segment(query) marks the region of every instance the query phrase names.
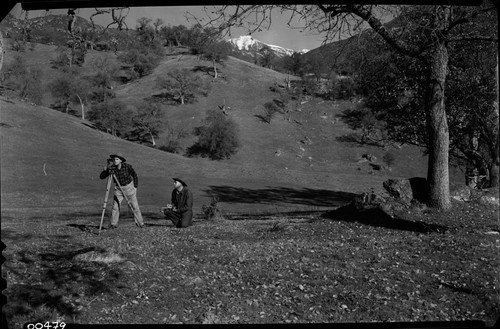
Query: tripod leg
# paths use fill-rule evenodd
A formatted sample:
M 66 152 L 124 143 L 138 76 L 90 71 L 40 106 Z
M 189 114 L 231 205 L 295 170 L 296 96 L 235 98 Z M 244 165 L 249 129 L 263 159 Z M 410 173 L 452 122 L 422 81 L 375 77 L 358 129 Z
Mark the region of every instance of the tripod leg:
M 108 179 L 106 192 L 104 201 L 102 214 L 100 224 L 99 231 L 99 235 L 100 233 L 102 228 L 104 216 L 106 208 L 110 190 L 112 178 L 113 177 L 109 176 Z
M 137 226 L 141 226 L 140 225 L 139 221 L 135 213 L 134 209 L 131 204 L 123 190 L 122 186 L 119 184 L 118 180 L 114 174 L 113 177 L 115 181 L 115 182 L 121 191 L 123 196 L 127 203 L 129 207 L 132 211 L 134 215 L 134 220 Z

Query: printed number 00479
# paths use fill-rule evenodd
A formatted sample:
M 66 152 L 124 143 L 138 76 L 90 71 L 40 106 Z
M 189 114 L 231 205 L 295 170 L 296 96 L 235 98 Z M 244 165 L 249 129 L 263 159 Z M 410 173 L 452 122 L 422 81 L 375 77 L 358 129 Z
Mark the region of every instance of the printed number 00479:
M 24 328 L 31 329 L 60 329 L 58 328 L 64 329 L 66 325 L 64 322 L 46 322 L 44 323 L 30 323 Z

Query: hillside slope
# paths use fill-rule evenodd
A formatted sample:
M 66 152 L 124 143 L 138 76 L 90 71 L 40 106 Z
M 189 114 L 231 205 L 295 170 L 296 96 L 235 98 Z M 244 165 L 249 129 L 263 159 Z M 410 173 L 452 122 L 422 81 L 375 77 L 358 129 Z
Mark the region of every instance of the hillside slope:
M 313 171 L 285 170 L 278 168 L 268 168 L 269 164 L 256 162 L 245 167 L 226 161 L 219 162 L 196 158 L 190 159 L 119 139 L 89 127 L 89 123 L 50 109 L 12 101 L 2 97 L 0 101 L 1 163 L 1 192 L 2 210 L 15 208 L 32 211 L 48 209 L 70 213 L 91 211 L 98 214 L 102 208 L 106 182 L 97 178 L 110 153 L 119 152 L 124 154 L 140 175 L 139 198 L 143 211 L 153 213 L 168 200 L 172 185 L 171 177 L 183 176 L 195 194 L 195 209 L 198 213 L 202 205 L 208 203 L 210 195 L 218 195 L 222 208 L 231 212 L 259 212 L 268 209 L 331 207 L 346 201 L 351 192 L 358 192 L 373 186 L 379 186 L 382 178 L 374 175 L 361 179 L 356 175 L 330 173 L 326 175 Z
M 287 76 L 278 72 L 255 65 L 230 56 L 219 69 L 224 78 L 211 82 L 212 90 L 207 97 L 198 97 L 195 103 L 175 106 L 163 105 L 166 116 L 165 121 L 170 124 L 185 127 L 187 131 L 201 124 L 207 110 L 225 104 L 231 108 L 229 114 L 239 126 L 242 146 L 238 153 L 229 159 L 220 162 L 237 165 L 247 172 L 262 171 L 273 172 L 272 177 L 288 177 L 295 181 L 301 173 L 313 174 L 320 177 L 318 183 L 335 184 L 335 179 L 329 180 L 328 176 L 351 175 L 364 177 L 368 176 L 367 180 L 372 181 L 373 171 L 369 165 L 359 163 L 363 154 L 372 154 L 378 158 L 378 163 L 382 163 L 382 156 L 389 151 L 395 155 L 396 160 L 391 173 L 375 173 L 375 175 L 403 177 L 425 175 L 426 159 L 417 148 L 409 147 L 383 149 L 378 147 L 341 142 L 341 137 L 352 132 L 346 125 L 339 121 L 335 116 L 351 104 L 345 101 L 326 101 L 314 98 L 291 100 L 286 114 L 279 114 L 268 124 L 257 117 L 264 112 L 264 104 L 279 98 L 279 94 L 269 89 L 277 83 L 283 83 Z M 150 76 L 117 88 L 117 97 L 129 104 L 148 97 L 155 93 L 155 80 L 176 68 L 193 69 L 197 67 L 207 67 L 211 64 L 192 55 L 167 56 Z M 192 137 L 183 141 L 184 148 L 189 147 L 194 141 Z M 199 74 L 201 79 L 211 80 L 209 74 Z M 317 180 L 306 180 L 315 185 Z
M 41 208 L 48 207 L 101 209 L 106 184 L 97 177 L 109 154 L 113 152 L 122 152 L 140 175 L 139 201 L 146 210 L 157 211 L 158 207 L 167 202 L 172 186 L 170 177 L 183 176 L 195 193 L 195 207 L 199 210 L 211 195 L 217 195 L 227 211 L 259 211 L 279 207 L 327 207 L 336 205 L 351 193 L 359 193 L 370 189 L 381 190 L 381 182 L 390 177 L 425 176 L 426 160 L 418 149 L 410 147 L 384 149 L 370 146 L 341 142 L 339 138 L 351 132 L 343 123 L 336 120 L 334 115 L 350 104 L 312 98 L 293 101 L 286 116 L 279 114 L 268 124 L 256 117 L 264 111 L 263 104 L 279 97 L 268 88 L 284 81 L 286 75 L 231 57 L 219 68 L 224 78 L 212 82 L 212 90 L 207 97 L 199 97 L 195 103 L 182 106 L 162 105 L 166 114 L 165 122 L 190 131 L 201 123 L 208 109 L 216 109 L 224 103 L 231 108 L 229 114 L 239 125 L 242 147 L 230 160 L 216 161 L 200 158 L 188 158 L 122 140 L 91 128 L 90 123 L 54 110 L 4 98 L 0 99 L 1 143 L 2 208 Z M 116 88 L 117 98 L 128 104 L 133 104 L 156 93 L 155 79 L 172 69 L 184 67 L 191 69 L 208 67 L 210 63 L 186 54 L 167 56 L 151 75 Z M 379 164 L 387 150 L 395 155 L 396 160 L 391 171 L 374 171 L 369 163 L 360 161 L 363 154 L 374 154 Z M 25 53 L 29 65 L 47 66 L 52 51 L 47 47 L 37 46 Z M 187 149 L 196 139 L 192 136 L 182 140 L 182 146 Z M 204 70 L 198 70 L 201 79 L 212 79 Z M 88 56 L 100 56 L 96 51 Z M 11 52 L 6 57 L 13 57 Z

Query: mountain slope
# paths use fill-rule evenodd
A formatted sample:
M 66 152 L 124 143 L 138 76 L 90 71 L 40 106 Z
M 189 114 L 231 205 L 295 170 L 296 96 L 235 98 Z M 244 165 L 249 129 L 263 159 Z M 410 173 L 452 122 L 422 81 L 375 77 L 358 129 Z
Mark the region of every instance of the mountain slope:
M 246 53 L 248 55 L 252 55 L 253 52 L 261 50 L 263 47 L 267 47 L 273 51 L 277 57 L 291 56 L 293 53 L 297 52 L 301 54 L 308 52 L 308 50 L 304 49 L 300 51 L 297 51 L 279 46 L 267 44 L 255 39 L 251 36 L 247 35 L 248 36 L 242 36 L 235 38 L 228 39 L 229 43 L 239 50 Z

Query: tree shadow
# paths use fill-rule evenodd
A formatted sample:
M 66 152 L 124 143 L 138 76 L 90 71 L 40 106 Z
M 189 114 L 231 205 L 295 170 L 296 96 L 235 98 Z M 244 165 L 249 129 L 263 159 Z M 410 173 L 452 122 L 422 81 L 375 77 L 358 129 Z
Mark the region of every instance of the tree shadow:
M 23 251 L 16 252 L 16 262 L 9 263 L 6 267 L 10 271 L 17 274 L 18 280 L 9 282 L 8 288 L 2 292 L 8 297 L 8 303 L 3 308 L 7 319 L 11 321 L 14 316 L 23 316 L 34 322 L 46 322 L 48 316 L 52 316 L 56 312 L 61 315 L 75 319 L 79 314 L 81 309 L 75 300 L 83 296 L 96 296 L 113 291 L 114 285 L 123 274 L 122 270 L 118 267 L 111 267 L 105 264 L 75 260 L 76 256 L 92 251 L 102 252 L 103 248 L 95 247 L 88 247 L 80 245 L 68 245 L 67 239 L 53 243 L 37 253 L 27 253 Z M 24 274 L 24 267 L 30 268 L 30 273 L 28 277 Z
M 24 233 L 20 234 L 18 233 L 14 230 L 6 228 L 2 228 L 1 232 L 3 241 L 14 241 L 12 242 L 19 241 L 23 241 L 28 240 L 34 237 L 35 235 L 36 234 L 28 233 Z
M 97 130 L 101 130 L 103 129 L 96 124 L 87 122 L 82 122 L 81 124 L 92 129 Z
M 213 66 L 209 66 L 199 65 L 197 66 L 193 67 L 192 72 L 198 73 L 196 72 L 202 72 L 211 75 L 211 74 L 213 71 Z
M 359 210 L 351 204 L 349 204 L 325 213 L 320 217 L 339 221 L 352 222 L 358 222 L 367 225 L 405 231 L 420 233 L 445 233 L 449 228 L 445 226 L 436 224 L 430 224 L 419 221 L 412 221 L 397 217 L 392 217 L 380 208 L 375 208 L 363 210 Z
M 271 120 L 267 118 L 264 115 L 258 114 L 253 115 L 261 121 L 265 123 L 269 124 Z
M 211 155 L 210 150 L 209 150 L 205 147 L 204 147 L 197 141 L 192 145 L 187 148 L 184 154 L 187 157 L 193 158 L 194 157 L 211 158 L 213 161 L 213 158 L 209 155 Z
M 283 187 L 272 187 L 261 189 L 252 189 L 227 186 L 210 186 L 210 189 L 203 191 L 209 195 L 217 197 L 219 202 L 234 203 L 266 204 L 285 203 L 300 205 L 328 207 L 335 207 L 345 203 L 353 198 L 355 194 L 346 192 L 318 189 L 304 188 L 300 189 Z
M 320 217 L 324 212 L 324 210 L 315 210 L 311 211 L 307 210 L 303 211 L 295 211 L 297 210 L 289 211 L 280 211 L 278 214 L 275 210 L 271 210 L 267 211 L 266 210 L 256 213 L 247 213 L 229 214 L 224 216 L 233 221 L 254 220 L 262 221 L 271 220 L 276 220 L 277 216 L 282 217 L 280 216 L 287 217 L 299 217 L 309 216 Z
M 98 236 L 99 232 L 100 225 L 79 224 L 67 224 L 68 227 L 71 227 L 76 228 L 82 231 L 83 232 L 90 233 Z M 108 226 L 107 225 L 103 225 L 102 229 L 104 230 L 108 230 Z

